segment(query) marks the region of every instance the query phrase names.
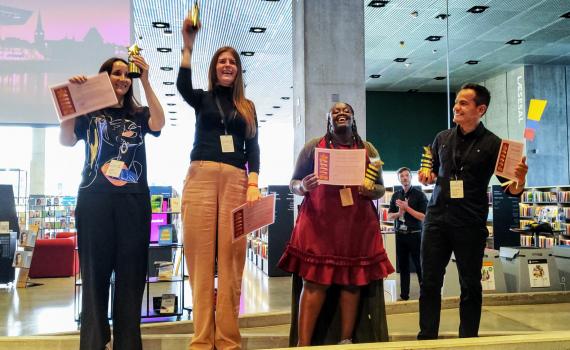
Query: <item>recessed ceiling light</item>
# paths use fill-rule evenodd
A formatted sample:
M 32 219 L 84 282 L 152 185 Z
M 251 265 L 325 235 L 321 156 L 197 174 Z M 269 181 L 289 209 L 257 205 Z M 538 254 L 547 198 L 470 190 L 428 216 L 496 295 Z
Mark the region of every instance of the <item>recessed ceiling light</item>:
M 437 49 L 433 49 L 432 52 L 432 54 L 435 54 L 439 51 Z
M 164 35 L 165 35 L 169 36 L 173 34 L 172 30 L 168 28 L 164 30 Z
M 152 22 L 152 26 L 155 28 L 170 28 L 170 24 L 166 22 Z
M 434 77 L 435 80 L 443 80 L 447 78 L 444 76 L 437 76 L 439 77 Z
M 419 91 L 418 89 L 411 89 L 407 91 L 410 93 L 415 93 Z
M 166 93 L 165 96 L 170 97 L 172 97 L 176 95 L 173 93 Z
M 173 121 L 177 121 L 177 118 L 169 118 L 169 120 Z
M 262 120 L 258 120 L 263 123 L 267 122 L 268 121 L 264 119 L 260 119 Z
M 473 7 L 467 10 L 467 12 L 473 13 L 476 14 L 485 12 L 489 7 L 487 6 L 473 6 Z
M 408 59 L 406 58 L 397 58 L 393 60 L 396 62 L 402 63 L 404 62 Z
M 175 114 L 178 112 L 174 111 L 169 111 L 170 114 Z
M 273 114 L 271 113 L 266 113 L 265 116 L 273 116 Z
M 241 55 L 246 56 L 253 56 L 254 54 L 254 52 L 250 51 L 243 51 L 242 50 Z
M 434 35 L 430 36 L 428 36 L 428 37 L 424 39 L 427 41 L 431 41 L 433 42 L 441 40 L 442 36 L 439 36 Z
M 168 106 L 174 106 L 177 104 L 175 103 L 167 103 Z
M 273 106 L 274 109 L 278 109 L 282 107 L 280 106 L 274 105 L 276 106 Z
M 249 30 L 249 32 L 256 33 L 264 33 L 266 30 L 266 28 L 262 27 L 251 27 Z
M 477 60 L 471 60 L 464 62 L 469 65 L 475 65 L 479 63 L 479 61 Z
M 434 18 L 444 20 L 448 18 L 451 15 L 447 14 L 439 14 Z
M 372 0 L 368 5 L 369 7 L 373 7 L 378 8 L 384 7 L 390 2 L 387 0 Z
M 158 50 L 156 51 L 165 53 L 173 51 L 171 50 L 173 49 L 169 48 L 160 47 L 156 49 Z
M 507 42 L 506 43 L 506 44 L 513 45 L 519 45 L 523 42 L 525 41 L 521 39 L 513 39 Z
M 417 18 L 418 16 L 418 11 L 414 11 L 409 14 L 414 18 Z
M 244 69 L 243 68 L 242 73 L 246 73 L 246 71 L 248 70 Z
M 381 77 L 381 75 L 379 74 L 373 74 L 368 77 L 375 79 Z
M 562 18 L 570 19 L 570 12 L 568 12 L 560 16 Z
M 288 100 L 291 98 L 287 96 L 283 96 L 283 97 L 280 98 L 284 100 Z
M 170 67 L 164 66 L 159 68 L 162 70 L 165 71 L 172 71 L 173 69 L 173 67 Z
M 162 83 L 165 85 L 174 85 L 174 82 L 167 81 Z
M 176 124 L 170 124 L 171 126 L 176 127 L 178 125 Z

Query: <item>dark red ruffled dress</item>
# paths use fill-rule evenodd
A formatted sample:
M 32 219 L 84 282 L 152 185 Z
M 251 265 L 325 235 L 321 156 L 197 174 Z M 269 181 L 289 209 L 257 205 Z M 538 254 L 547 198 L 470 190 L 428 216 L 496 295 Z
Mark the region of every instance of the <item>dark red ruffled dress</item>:
M 374 205 L 369 198 L 359 195 L 357 186 L 351 186 L 354 205 L 342 207 L 339 192 L 343 186 L 319 185 L 316 189 L 305 195 L 292 235 L 278 264 L 283 270 L 294 273 L 309 281 L 326 285 L 333 284 L 363 286 L 373 281 L 383 279 L 394 271 L 385 251 L 380 230 L 379 222 Z M 316 147 L 325 148 L 324 137 Z

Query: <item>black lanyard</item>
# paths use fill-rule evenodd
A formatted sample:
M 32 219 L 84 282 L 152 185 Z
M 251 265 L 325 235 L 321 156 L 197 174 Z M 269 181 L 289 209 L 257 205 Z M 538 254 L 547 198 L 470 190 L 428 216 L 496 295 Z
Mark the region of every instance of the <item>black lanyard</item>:
M 224 130 L 226 136 L 228 134 L 227 129 L 227 120 L 226 115 L 222 108 L 219 100 L 217 96 L 215 96 L 215 101 L 218 108 L 219 112 L 221 116 L 221 122 L 224 127 Z M 234 108 L 232 108 L 233 113 L 231 117 L 231 119 L 234 119 L 236 117 L 237 113 L 236 109 Z
M 478 140 L 476 137 L 474 139 L 469 145 L 465 152 L 462 156 L 459 164 L 457 164 L 456 156 L 457 148 L 457 140 L 459 136 L 459 126 L 457 126 L 454 134 L 451 135 L 454 136 L 452 143 L 452 160 L 453 166 L 452 173 L 457 181 L 457 175 L 463 171 L 463 165 L 468 156 Z M 477 129 L 473 131 L 475 133 Z

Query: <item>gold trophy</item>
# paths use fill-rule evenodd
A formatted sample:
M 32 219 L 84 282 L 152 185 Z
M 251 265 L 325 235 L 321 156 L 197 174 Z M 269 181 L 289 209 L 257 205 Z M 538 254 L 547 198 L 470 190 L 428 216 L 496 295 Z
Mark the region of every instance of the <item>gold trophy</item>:
M 141 70 L 132 60 L 133 56 L 138 56 L 142 50 L 136 43 L 131 46 L 132 47 L 127 48 L 128 50 L 128 75 L 131 79 L 134 78 L 139 78 L 141 75 Z
M 430 146 L 424 146 L 423 149 L 423 153 L 421 157 L 421 164 L 419 172 L 420 173 L 429 178 L 433 170 L 433 157 Z
M 200 20 L 199 9 L 198 1 L 196 0 L 188 14 L 188 18 L 189 18 L 191 22 L 191 26 L 192 30 L 197 30 L 199 25 Z M 187 28 L 187 31 L 190 31 L 189 28 Z

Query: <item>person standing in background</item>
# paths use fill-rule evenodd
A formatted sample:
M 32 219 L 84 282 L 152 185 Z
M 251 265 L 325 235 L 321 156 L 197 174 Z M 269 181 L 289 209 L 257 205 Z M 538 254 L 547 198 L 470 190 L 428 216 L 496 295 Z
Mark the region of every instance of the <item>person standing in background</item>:
M 405 301 L 409 299 L 410 287 L 410 258 L 414 265 L 419 284 L 421 285 L 422 277 L 420 258 L 421 232 L 427 204 L 427 197 L 420 189 L 412 187 L 412 175 L 410 169 L 405 166 L 397 170 L 398 179 L 403 188 L 395 192 L 392 196 L 389 209 L 388 220 L 394 220 L 394 225 L 396 237 L 396 249 L 400 278 L 400 299 Z

